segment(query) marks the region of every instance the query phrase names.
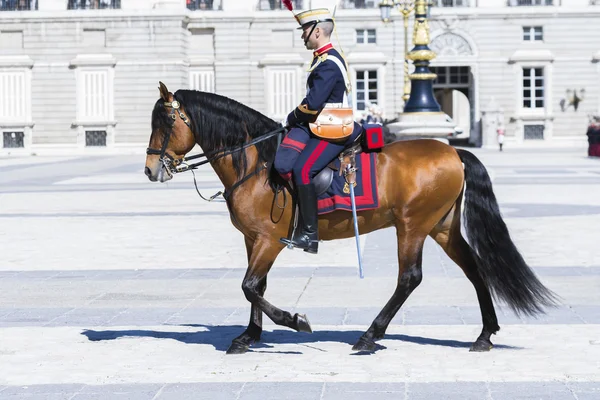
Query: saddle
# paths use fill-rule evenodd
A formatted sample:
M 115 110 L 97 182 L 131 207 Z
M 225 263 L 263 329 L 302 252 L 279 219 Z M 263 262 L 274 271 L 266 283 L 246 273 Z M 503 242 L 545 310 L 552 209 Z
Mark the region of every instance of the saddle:
M 367 153 L 380 151 L 384 144 L 382 126 L 377 124 L 370 125 L 364 124 L 360 133 L 351 145 L 341 152 L 337 160 L 332 161 L 328 166 L 318 173 L 313 179 L 317 196 L 318 197 L 326 193 L 333 182 L 335 171 L 341 176 L 346 171 L 351 171 L 346 176 L 346 181 L 354 183 L 356 171 L 356 155 L 363 152 Z

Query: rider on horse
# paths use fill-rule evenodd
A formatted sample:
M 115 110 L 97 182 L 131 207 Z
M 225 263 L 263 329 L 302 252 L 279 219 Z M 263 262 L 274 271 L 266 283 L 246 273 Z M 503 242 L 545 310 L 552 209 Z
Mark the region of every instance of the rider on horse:
M 334 28 L 334 20 L 327 8 L 304 11 L 295 16 L 303 31 L 302 35 L 306 48 L 314 51 L 307 81 L 307 93 L 301 104 L 289 114 L 284 125 L 291 127 L 276 153 L 274 167 L 281 176 L 288 180 L 293 180 L 297 190 L 297 199 L 299 207 L 298 225 L 291 239 L 281 238 L 281 242 L 316 254 L 318 250 L 318 230 L 317 197 L 313 178 L 342 152 L 360 133 L 361 129 L 355 124 L 353 133 L 341 142 L 323 140 L 312 133 L 308 124 L 314 121 L 325 107 L 332 108 L 349 105 L 349 84 L 346 64 L 343 58 L 333 47 L 330 41 L 331 34 Z

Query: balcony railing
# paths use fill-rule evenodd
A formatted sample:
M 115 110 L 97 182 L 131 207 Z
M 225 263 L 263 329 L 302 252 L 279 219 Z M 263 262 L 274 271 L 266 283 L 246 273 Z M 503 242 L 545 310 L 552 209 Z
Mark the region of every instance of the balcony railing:
M 0 11 L 15 11 L 34 10 L 38 10 L 38 0 L 0 0 Z
M 259 0 L 258 5 L 258 10 L 279 10 L 286 9 L 283 4 L 282 0 Z M 295 10 L 302 10 L 304 5 L 304 1 L 308 2 L 310 0 L 291 0 Z
M 469 0 L 433 0 L 431 5 L 438 7 L 469 7 Z
M 186 4 L 188 9 L 191 10 L 213 10 L 215 5 L 215 1 L 213 0 L 186 0 Z
M 361 9 L 378 8 L 380 1 L 381 0 L 343 0 L 341 3 L 341 7 L 345 9 Z
M 553 6 L 553 0 L 508 0 L 508 5 L 511 6 Z
M 90 9 L 121 9 L 121 0 L 69 0 L 67 6 L 69 10 Z

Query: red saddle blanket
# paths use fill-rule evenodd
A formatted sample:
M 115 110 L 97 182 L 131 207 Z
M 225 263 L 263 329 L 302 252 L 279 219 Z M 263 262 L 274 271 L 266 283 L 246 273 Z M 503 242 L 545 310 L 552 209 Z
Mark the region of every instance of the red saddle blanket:
M 379 206 L 377 185 L 376 162 L 377 153 L 363 153 L 356 155 L 356 184 L 354 188 L 356 207 L 357 211 L 361 211 L 375 209 Z M 318 197 L 318 214 L 320 215 L 339 210 L 351 211 L 352 210 L 349 186 L 346 182 L 344 176 L 335 171 L 332 183 L 326 192 Z M 339 168 L 340 162 L 338 158 L 335 166 Z

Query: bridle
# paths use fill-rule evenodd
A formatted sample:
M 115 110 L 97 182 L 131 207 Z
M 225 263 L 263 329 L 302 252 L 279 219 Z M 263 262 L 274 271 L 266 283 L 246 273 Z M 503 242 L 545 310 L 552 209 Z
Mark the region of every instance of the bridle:
M 258 137 L 238 147 L 231 149 L 223 148 L 203 153 L 177 159 L 166 152 L 173 129 L 169 129 L 164 139 L 160 150 L 148 147 L 146 151 L 146 155 L 159 155 L 160 162 L 167 172 L 171 176 L 177 173 L 188 171 L 192 171 L 200 166 L 245 149 L 278 135 L 285 131 L 287 127 L 281 127 Z M 251 173 L 245 176 L 231 187 L 231 189 L 219 192 L 208 199 L 204 198 L 197 188 L 196 181 L 194 175 L 194 183 L 197 191 L 201 198 L 207 201 L 211 201 L 220 195 L 227 199 L 235 189 L 252 177 L 267 167 L 266 162 Z M 181 109 L 181 103 L 175 99 L 171 102 L 163 102 L 165 108 L 170 108 L 169 116 L 173 121 L 174 125 L 178 115 L 194 135 L 189 119 Z M 189 164 L 188 161 L 201 158 L 206 158 L 203 160 Z

